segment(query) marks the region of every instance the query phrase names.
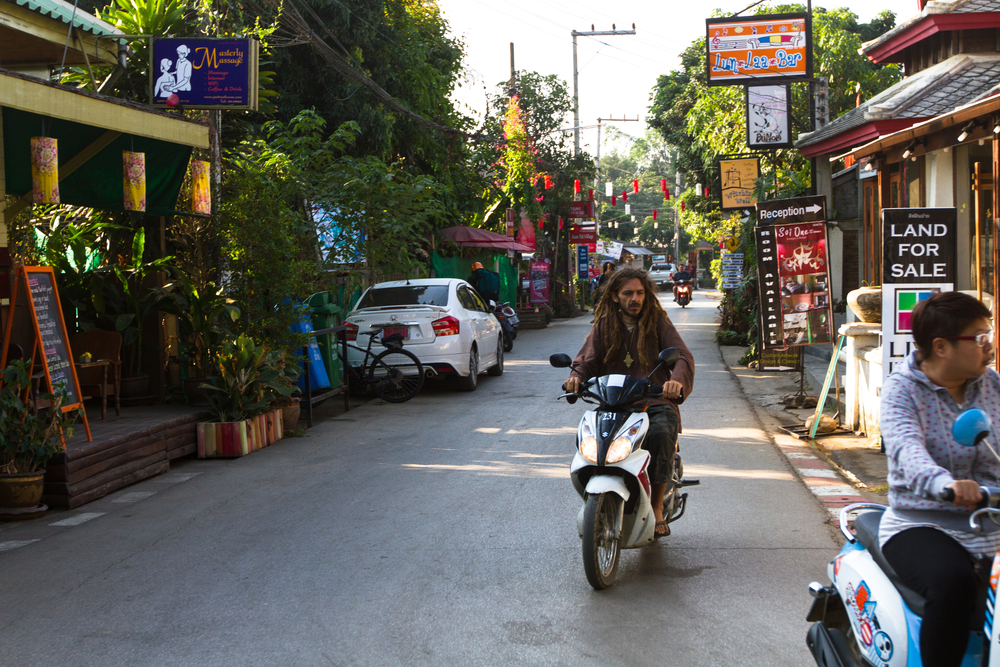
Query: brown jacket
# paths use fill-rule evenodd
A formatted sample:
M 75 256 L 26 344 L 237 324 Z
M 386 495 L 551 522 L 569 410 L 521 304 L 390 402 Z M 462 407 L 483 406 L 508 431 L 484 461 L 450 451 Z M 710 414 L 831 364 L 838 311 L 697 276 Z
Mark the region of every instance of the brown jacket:
M 634 361 L 630 368 L 624 364 L 625 352 L 621 353 L 618 359 L 606 365 L 603 360 L 606 352 L 603 335 L 605 326 L 609 325 L 609 317 L 605 316 L 595 323 L 586 339 L 584 344 L 574 361 L 575 370 L 570 373 L 584 380 L 610 374 L 622 374 L 642 379 L 658 363 L 656 359 L 661 350 L 672 347 L 680 351 L 681 357 L 670 376 L 665 368 L 660 368 L 649 380 L 662 385 L 671 379 L 681 383 L 684 390 L 680 399 L 650 398 L 643 402 L 647 405 L 670 405 L 677 414 L 680 425 L 680 412 L 677 405 L 690 395 L 693 388 L 695 366 L 693 356 L 672 323 L 664 316 L 658 327 L 658 344 L 651 348 L 645 371 L 638 362 L 638 332 L 634 338 L 622 322 L 622 339 L 628 342 L 628 350 Z

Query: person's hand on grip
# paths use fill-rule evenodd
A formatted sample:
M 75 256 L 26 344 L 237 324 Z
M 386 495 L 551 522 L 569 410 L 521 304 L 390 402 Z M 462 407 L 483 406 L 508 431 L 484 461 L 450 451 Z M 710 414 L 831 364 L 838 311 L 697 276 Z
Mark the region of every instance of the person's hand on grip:
M 958 506 L 963 506 L 970 510 L 975 509 L 976 505 L 982 500 L 982 495 L 979 483 L 972 480 L 957 480 L 945 486 L 945 488 L 953 490 L 955 497 L 951 504 Z
M 581 379 L 574 375 L 572 375 L 564 382 L 563 387 L 564 391 L 575 394 L 580 394 L 580 387 L 582 383 Z
M 663 386 L 663 397 L 674 399 L 676 399 L 680 397 L 683 390 L 683 386 L 679 381 L 669 380 Z

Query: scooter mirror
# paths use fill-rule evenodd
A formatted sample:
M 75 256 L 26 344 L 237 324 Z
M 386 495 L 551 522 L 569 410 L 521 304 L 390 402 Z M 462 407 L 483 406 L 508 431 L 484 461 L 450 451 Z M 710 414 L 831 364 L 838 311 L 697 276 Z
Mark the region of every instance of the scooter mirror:
M 979 409 L 970 409 L 961 413 L 954 423 L 952 431 L 953 436 L 960 445 L 967 447 L 975 447 L 991 433 L 991 420 L 988 414 Z
M 566 368 L 572 366 L 572 360 L 567 354 L 552 354 L 549 359 L 550 365 L 557 368 Z
M 669 369 L 672 369 L 680 358 L 680 353 L 678 349 L 674 348 L 666 348 L 659 353 L 658 357 L 658 361 Z

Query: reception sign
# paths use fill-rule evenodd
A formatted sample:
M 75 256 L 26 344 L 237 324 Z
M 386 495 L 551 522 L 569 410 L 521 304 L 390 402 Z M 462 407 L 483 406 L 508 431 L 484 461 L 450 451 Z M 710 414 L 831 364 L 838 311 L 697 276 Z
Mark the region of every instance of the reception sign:
M 883 370 L 886 377 L 909 355 L 913 345 L 911 319 L 913 309 L 920 302 L 940 292 L 953 290 L 956 276 L 956 260 L 957 216 L 955 208 L 909 208 L 905 209 L 882 209 L 883 250 L 882 301 Z
M 180 106 L 190 109 L 257 109 L 258 95 L 258 41 L 250 39 L 154 38 L 152 42 L 150 68 L 150 103 L 157 107 Z
M 808 80 L 812 76 L 811 33 L 809 17 L 804 13 L 761 15 L 745 18 L 733 17 L 706 19 L 706 63 L 708 86 L 791 82 Z

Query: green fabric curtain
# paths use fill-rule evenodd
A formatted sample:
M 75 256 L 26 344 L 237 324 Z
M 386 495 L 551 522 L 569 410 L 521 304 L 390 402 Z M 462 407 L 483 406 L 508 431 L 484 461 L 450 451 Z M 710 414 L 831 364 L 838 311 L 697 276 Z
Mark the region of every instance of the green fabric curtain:
M 431 267 L 439 278 L 458 278 L 466 281 L 472 273 L 471 264 L 477 261 L 483 264 L 483 267 L 491 271 L 496 269 L 496 262 L 499 262 L 500 292 L 501 302 L 515 303 L 517 288 L 517 275 L 516 268 L 512 265 L 506 254 L 502 253 L 494 255 L 492 251 L 486 250 L 473 257 L 458 257 L 446 258 L 433 251 L 431 257 Z
M 146 176 L 146 215 L 175 215 L 176 202 L 187 168 L 192 149 L 188 146 L 132 135 L 121 135 L 74 172 L 59 182 L 61 203 L 112 211 L 124 211 L 123 174 L 123 151 L 145 152 Z M 5 181 L 8 194 L 20 196 L 32 190 L 31 173 L 30 138 L 34 136 L 46 136 L 57 138 L 60 165 L 64 164 L 105 133 L 105 129 L 30 113 L 4 106 L 3 122 Z

